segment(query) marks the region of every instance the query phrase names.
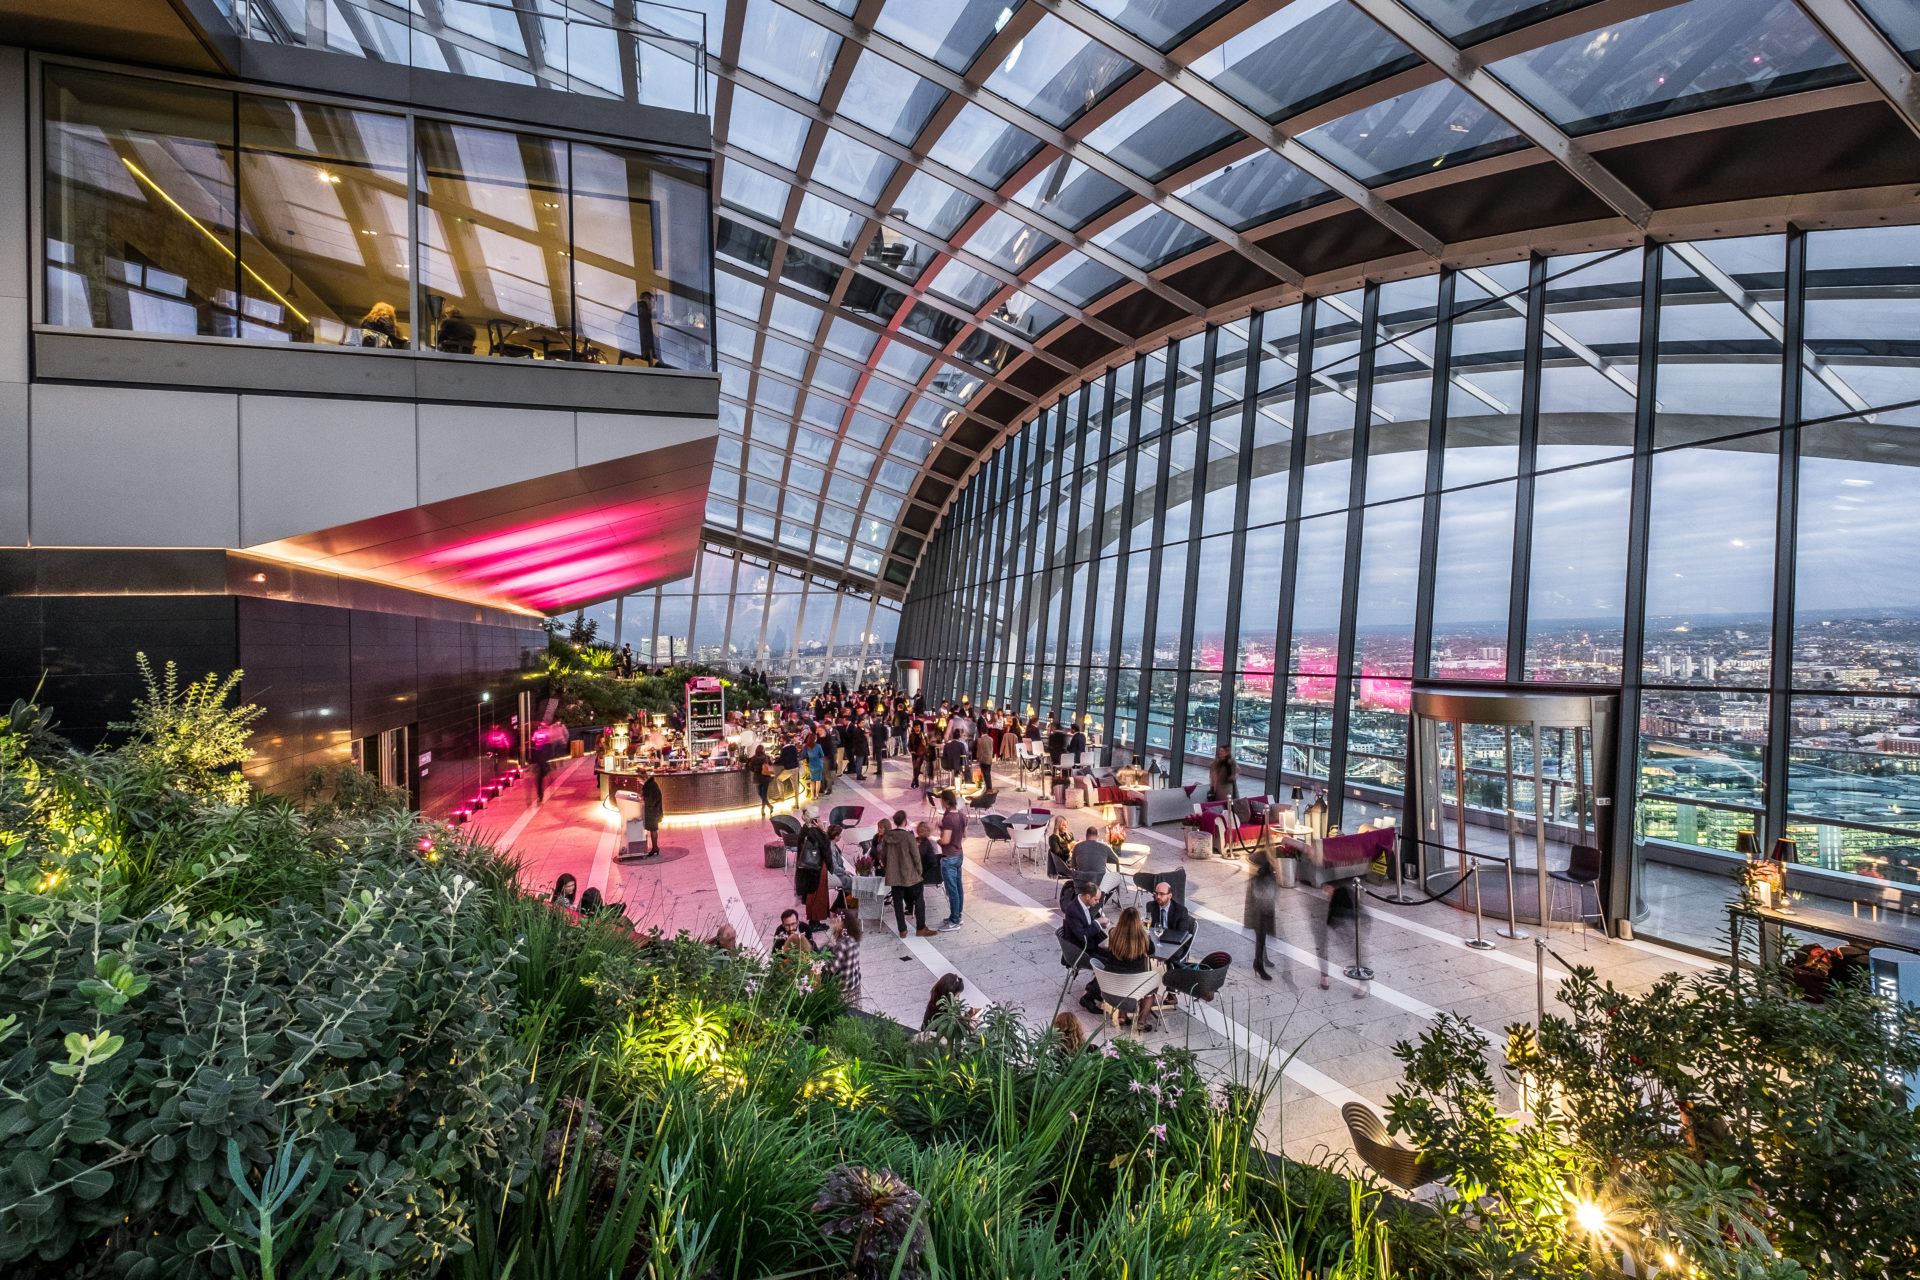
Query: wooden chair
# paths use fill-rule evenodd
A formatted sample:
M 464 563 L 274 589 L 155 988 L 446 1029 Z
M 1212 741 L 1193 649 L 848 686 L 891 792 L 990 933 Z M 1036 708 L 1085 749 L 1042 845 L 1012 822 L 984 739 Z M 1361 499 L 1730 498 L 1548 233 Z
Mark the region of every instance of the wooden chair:
M 1410 1192 L 1434 1180 L 1435 1174 L 1431 1161 L 1423 1151 L 1401 1145 L 1391 1138 L 1381 1117 L 1365 1104 L 1357 1101 L 1345 1103 L 1341 1112 L 1357 1152 L 1364 1163 L 1389 1182 Z

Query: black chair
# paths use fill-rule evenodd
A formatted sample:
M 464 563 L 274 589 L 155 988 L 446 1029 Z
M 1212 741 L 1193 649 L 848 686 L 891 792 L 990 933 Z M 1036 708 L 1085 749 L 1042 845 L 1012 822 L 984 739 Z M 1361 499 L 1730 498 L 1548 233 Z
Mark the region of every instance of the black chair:
M 1013 838 L 1012 832 L 1005 818 L 994 814 L 983 814 L 981 818 L 982 827 L 988 843 L 986 853 L 990 856 L 992 844 L 996 841 L 1005 841 L 1011 846 Z
M 1050 842 L 1047 851 L 1047 864 L 1049 877 L 1054 878 L 1072 880 L 1076 873 L 1071 865 L 1060 858 L 1052 849 Z
M 1604 937 L 1610 934 L 1597 886 L 1601 872 L 1602 854 L 1598 847 L 1587 845 L 1575 845 L 1570 848 L 1567 868 L 1552 870 L 1549 874 L 1554 881 L 1574 886 L 1577 907 L 1584 902 L 1584 890 L 1591 889 L 1594 895 L 1595 909 Z M 1579 914 L 1580 923 L 1585 923 L 1588 914 L 1583 911 Z
M 1184 907 L 1187 876 L 1186 869 L 1134 872 L 1131 877 L 1132 883 L 1139 894 L 1151 895 L 1156 885 L 1163 881 L 1169 884 L 1173 894 L 1174 901 Z
M 997 790 L 987 789 L 968 799 L 967 804 L 969 808 L 982 813 L 991 809 L 996 801 L 997 797 Z
M 828 820 L 829 825 L 838 825 L 845 829 L 860 825 L 860 819 L 864 813 L 864 806 L 843 806 L 835 806 L 830 812 Z
M 490 354 L 494 356 L 516 358 L 532 358 L 535 353 L 533 347 L 506 342 L 506 337 L 516 326 L 512 322 L 495 318 L 487 320 L 487 330 L 489 337 Z
M 1069 969 L 1068 980 L 1076 973 L 1093 970 L 1091 954 L 1078 944 L 1070 942 L 1063 925 L 1055 929 L 1056 937 L 1060 945 L 1062 966 Z
M 1208 955 L 1197 966 L 1185 967 L 1169 964 L 1164 977 L 1164 986 L 1166 990 L 1196 999 L 1211 1001 L 1224 984 L 1228 976 L 1232 960 L 1228 953 L 1216 952 Z
M 798 819 L 786 814 L 775 815 L 771 820 L 771 825 L 786 847 L 797 850 L 802 826 Z
M 475 340 L 471 338 L 462 339 L 458 338 L 445 338 L 440 341 L 438 348 L 442 353 L 475 355 Z

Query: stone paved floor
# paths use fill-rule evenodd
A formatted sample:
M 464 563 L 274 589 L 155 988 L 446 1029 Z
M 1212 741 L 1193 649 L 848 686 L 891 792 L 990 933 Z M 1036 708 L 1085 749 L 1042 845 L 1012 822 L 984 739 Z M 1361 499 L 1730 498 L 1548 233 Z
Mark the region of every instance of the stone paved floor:
M 1392 1045 L 1418 1035 L 1442 1009 L 1466 1015 L 1500 1044 L 1504 1025 L 1536 1016 L 1535 942 L 1493 938 L 1495 951 L 1470 951 L 1471 918 L 1438 903 L 1403 907 L 1370 900 L 1364 944 L 1372 982 L 1350 982 L 1339 970 L 1352 959 L 1352 933 L 1333 939 L 1331 988 L 1320 990 L 1312 919 L 1324 916 L 1326 890 L 1281 889 L 1275 979 L 1261 982 L 1251 970 L 1252 936 L 1239 926 L 1246 876 L 1243 862 L 1184 861 L 1176 827 L 1133 832 L 1135 869 L 1186 867 L 1189 905 L 1200 925 L 1194 954 L 1223 950 L 1235 956 L 1230 977 L 1215 1002 L 1165 1013 L 1147 1043 L 1189 1045 L 1222 1074 L 1277 1070 L 1283 1077 L 1266 1118 L 1268 1136 L 1298 1158 L 1351 1152 L 1338 1107 L 1356 1097 L 1382 1109 L 1400 1074 Z M 550 782 L 545 805 L 530 807 L 531 786 L 515 787 L 485 815 L 477 830 L 523 858 L 529 885 L 548 885 L 564 871 L 625 905 L 636 924 L 705 935 L 730 918 L 744 941 L 759 941 L 793 901 L 791 872 L 766 868 L 762 851 L 770 830 L 759 820 L 673 826 L 662 833 L 664 862 L 617 863 L 618 820 L 597 803 L 590 759 L 566 764 Z M 1077 1006 L 1082 978 L 1066 989 L 1055 938 L 1057 883 L 1014 863 L 1009 849 L 975 835 L 967 841 L 964 926 L 931 939 L 896 937 L 891 916 L 864 936 L 863 977 L 866 1006 L 916 1026 L 933 980 L 951 970 L 964 976 L 970 1000 L 1014 1003 L 1039 1023 L 1067 1007 L 1092 1031 L 1096 1021 Z M 1644 943 L 1612 941 L 1562 925 L 1550 940 L 1556 953 L 1629 989 L 1646 986 L 1664 972 L 1699 968 L 1699 959 Z M 929 814 L 921 793 L 906 786 L 907 771 L 895 760 L 880 779 L 842 780 L 824 804 L 865 804 L 867 823 L 900 807 L 915 821 Z M 1017 812 L 1033 797 L 1006 789 L 995 810 Z M 934 886 L 926 890 L 931 922 L 945 917 L 945 895 Z M 1549 1000 L 1557 984 L 1548 958 Z

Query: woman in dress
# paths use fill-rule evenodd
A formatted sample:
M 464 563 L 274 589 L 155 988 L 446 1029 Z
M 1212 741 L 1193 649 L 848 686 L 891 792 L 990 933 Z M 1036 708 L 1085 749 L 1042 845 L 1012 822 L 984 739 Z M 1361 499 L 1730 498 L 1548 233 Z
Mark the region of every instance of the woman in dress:
M 1275 911 L 1278 883 L 1274 860 L 1275 856 L 1269 841 L 1264 839 L 1249 852 L 1249 866 L 1252 873 L 1247 884 L 1243 912 L 1243 926 L 1254 931 L 1256 948 L 1253 966 L 1255 972 L 1262 980 L 1271 980 L 1272 976 L 1267 967 L 1267 940 L 1275 931 Z

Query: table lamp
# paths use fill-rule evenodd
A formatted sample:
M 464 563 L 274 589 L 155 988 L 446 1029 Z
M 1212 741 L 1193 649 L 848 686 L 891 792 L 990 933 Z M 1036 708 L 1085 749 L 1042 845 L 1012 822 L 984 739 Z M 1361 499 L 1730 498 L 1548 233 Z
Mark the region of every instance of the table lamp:
M 1736 834 L 1735 851 L 1749 858 L 1755 858 L 1758 854 L 1758 847 L 1753 830 L 1742 830 Z

